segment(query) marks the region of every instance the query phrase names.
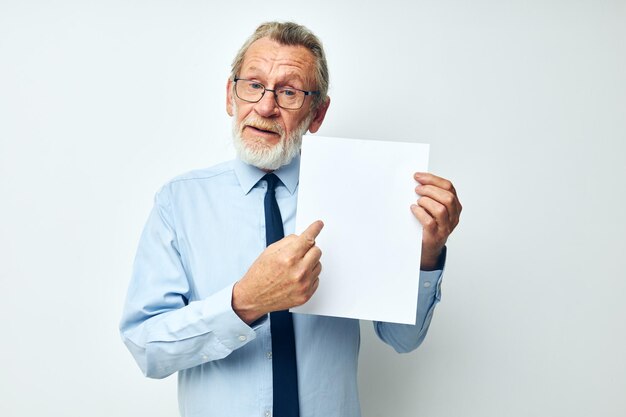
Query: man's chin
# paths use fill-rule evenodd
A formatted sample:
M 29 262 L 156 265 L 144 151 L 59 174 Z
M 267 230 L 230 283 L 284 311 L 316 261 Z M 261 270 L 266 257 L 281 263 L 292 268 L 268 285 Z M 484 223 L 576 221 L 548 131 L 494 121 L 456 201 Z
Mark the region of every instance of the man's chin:
M 238 158 L 243 161 L 258 168 L 266 170 L 267 169 L 274 170 L 283 165 L 284 159 L 282 154 L 282 150 L 277 150 L 276 145 L 271 146 L 266 143 L 250 142 L 245 140 L 240 144 L 242 145 L 237 151 Z
M 248 164 L 264 170 L 275 170 L 290 163 L 297 154 L 299 154 L 302 140 L 300 135 L 295 134 L 288 138 L 284 138 L 279 136 L 272 138 L 273 135 L 259 135 L 249 134 L 252 132 L 245 132 L 234 130 L 233 135 L 235 148 L 239 159 Z
M 252 136 L 250 137 L 242 138 L 242 143 L 245 148 L 249 150 L 254 152 L 263 151 L 268 151 L 275 147 L 279 143 L 279 139 L 277 140 L 268 140 L 268 138 L 257 136 Z

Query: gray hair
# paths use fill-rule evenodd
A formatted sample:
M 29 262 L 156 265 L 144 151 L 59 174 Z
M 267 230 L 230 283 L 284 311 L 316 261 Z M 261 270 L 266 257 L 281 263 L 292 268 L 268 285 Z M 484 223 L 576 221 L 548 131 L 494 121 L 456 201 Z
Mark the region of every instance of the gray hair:
M 260 25 L 250 37 L 246 41 L 238 52 L 232 63 L 231 80 L 238 76 L 242 66 L 245 54 L 252 43 L 258 40 L 266 37 L 283 45 L 302 46 L 308 49 L 314 55 L 316 64 L 315 75 L 316 89 L 321 93 L 315 97 L 313 104 L 313 108 L 317 108 L 320 104 L 327 102 L 327 95 L 329 84 L 329 75 L 327 63 L 323 47 L 321 42 L 307 27 L 291 22 L 267 22 Z

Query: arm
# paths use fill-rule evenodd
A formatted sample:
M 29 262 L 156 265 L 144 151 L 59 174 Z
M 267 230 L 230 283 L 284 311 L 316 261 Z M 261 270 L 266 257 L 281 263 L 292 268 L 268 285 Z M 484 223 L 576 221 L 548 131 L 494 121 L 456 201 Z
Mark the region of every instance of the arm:
M 268 312 L 286 309 L 306 302 L 317 288 L 321 251 L 315 245 L 315 238 L 324 225 L 316 221 L 300 236 L 291 235 L 267 247 L 241 279 L 202 300 L 194 301 L 193 290 L 192 271 L 186 271 L 180 254 L 175 222 L 172 212 L 168 188 L 164 187 L 156 196 L 155 204 L 141 237 L 120 328 L 123 340 L 146 376 L 157 378 L 163 378 L 177 371 L 224 358 L 256 337 L 255 329 L 264 322 Z
M 193 286 L 185 271 L 178 248 L 176 232 L 171 214 L 168 190 L 164 188 L 156 196 L 155 203 L 140 240 L 120 327 L 122 339 L 147 377 L 162 378 L 180 370 L 225 357 L 255 338 L 255 332 L 235 314 L 231 306 L 232 289 L 231 285 L 202 300 L 189 302 L 192 298 Z

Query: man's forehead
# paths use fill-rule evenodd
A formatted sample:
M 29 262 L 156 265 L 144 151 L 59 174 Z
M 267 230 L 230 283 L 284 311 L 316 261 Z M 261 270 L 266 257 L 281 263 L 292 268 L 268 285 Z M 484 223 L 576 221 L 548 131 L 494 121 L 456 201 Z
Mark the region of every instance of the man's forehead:
M 276 76 L 281 78 L 294 79 L 304 82 L 313 80 L 310 71 L 303 71 L 298 69 L 298 68 L 287 65 L 283 65 L 280 71 L 276 71 Z M 252 61 L 248 66 L 244 65 L 242 69 L 243 75 L 255 77 L 271 76 L 271 74 L 268 74 L 267 65 L 255 66 Z
M 300 45 L 284 45 L 272 40 L 268 38 L 262 38 L 252 43 L 244 55 L 244 59 L 242 65 L 242 71 L 247 71 L 268 72 L 277 71 L 301 78 L 311 78 L 315 67 L 315 59 L 312 53 L 306 48 Z

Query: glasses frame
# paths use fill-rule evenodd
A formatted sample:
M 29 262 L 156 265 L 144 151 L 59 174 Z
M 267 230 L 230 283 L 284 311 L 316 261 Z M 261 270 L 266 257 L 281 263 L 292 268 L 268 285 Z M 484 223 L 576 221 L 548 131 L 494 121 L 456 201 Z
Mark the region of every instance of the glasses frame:
M 233 81 L 235 84 L 235 95 L 240 99 L 247 102 L 252 103 L 257 103 L 263 98 L 265 93 L 268 91 L 272 92 L 277 106 L 283 109 L 288 110 L 298 110 L 302 108 L 307 96 L 312 95 L 320 95 L 320 91 L 308 91 L 290 87 L 288 89 L 302 92 L 305 96 L 300 106 L 296 108 L 288 108 L 281 106 L 278 102 L 278 97 L 275 89 L 269 89 L 263 84 L 259 82 L 253 80 L 235 77 L 234 76 Z M 255 82 L 263 87 L 263 91 L 261 95 L 258 100 L 250 100 L 242 98 L 238 94 L 236 85 L 238 81 L 244 81 Z

